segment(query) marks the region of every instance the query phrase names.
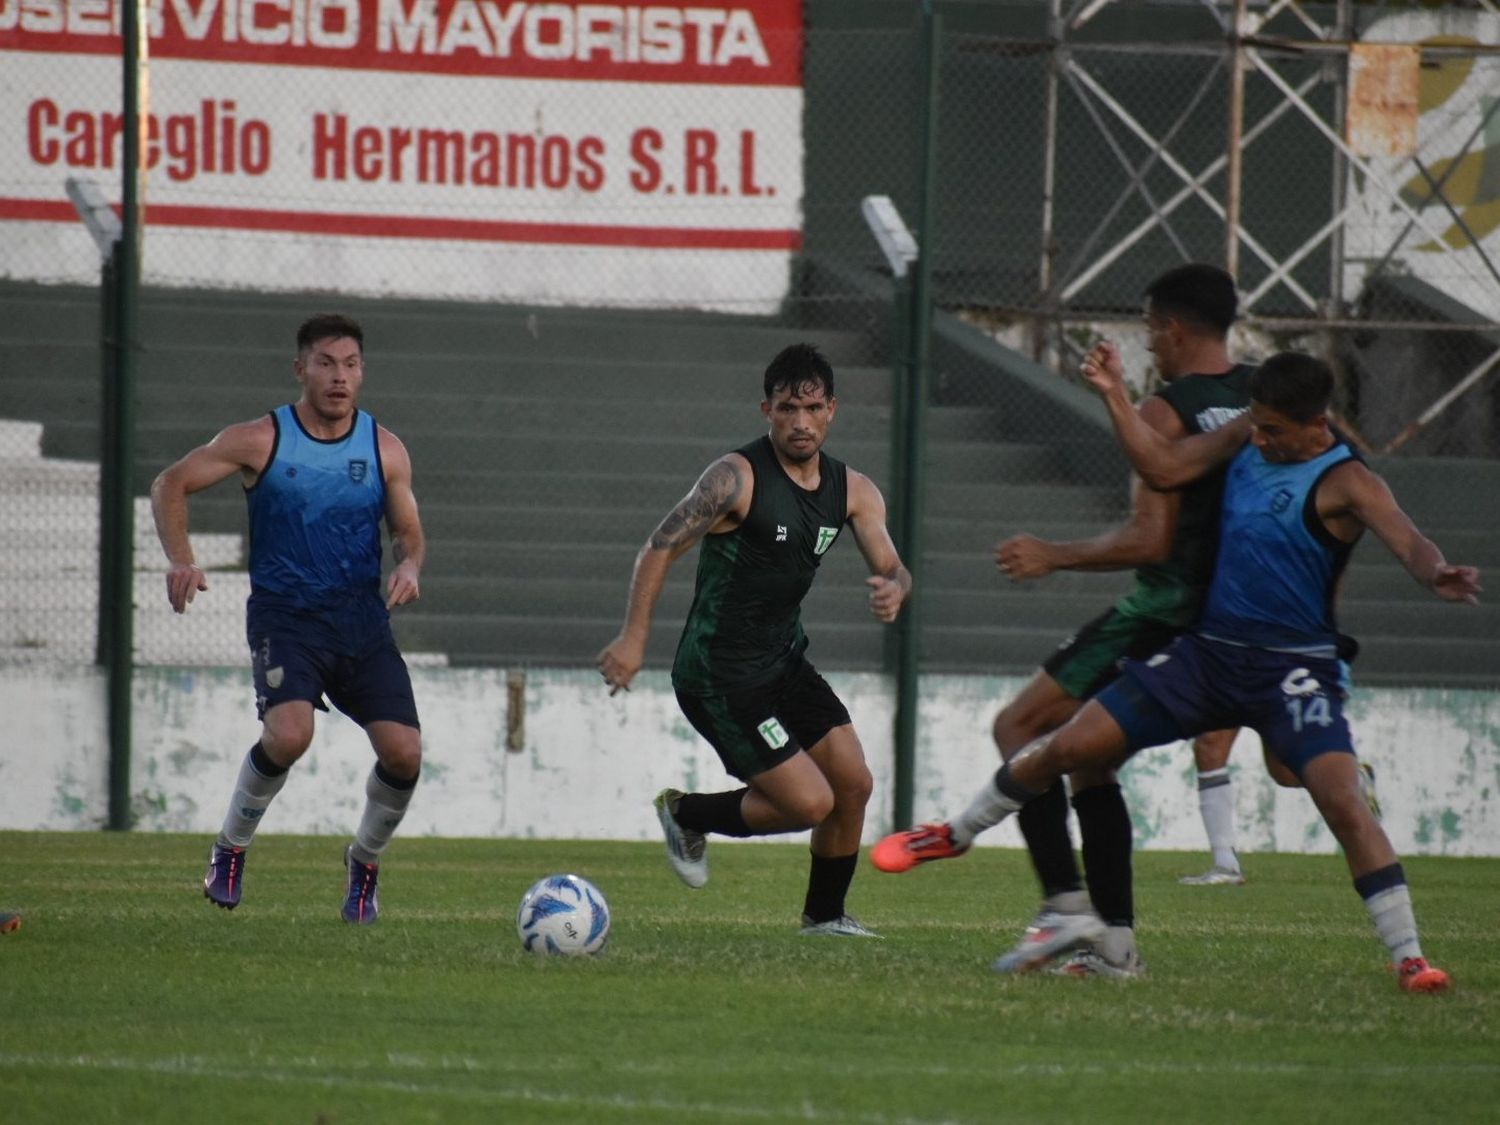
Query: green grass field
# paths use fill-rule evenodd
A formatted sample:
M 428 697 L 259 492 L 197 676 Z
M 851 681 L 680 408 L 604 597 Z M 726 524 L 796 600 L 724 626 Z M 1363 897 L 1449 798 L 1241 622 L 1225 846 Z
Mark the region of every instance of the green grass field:
M 381 923 L 358 931 L 339 922 L 342 839 L 264 836 L 252 850 L 242 907 L 226 914 L 200 897 L 207 839 L 154 835 L 21 834 L 0 832 L 0 909 L 23 911 L 24 926 L 0 941 L 0 1114 L 7 1123 L 322 1123 L 557 1121 L 683 1122 L 1494 1121 L 1500 1085 L 1500 860 L 1416 859 L 1406 862 L 1429 957 L 1454 973 L 1455 991 L 1439 997 L 1400 994 L 1338 857 L 1247 856 L 1244 888 L 1180 888 L 1174 880 L 1203 857 L 1151 852 L 1136 857 L 1141 943 L 1150 977 L 1135 982 L 994 976 L 987 965 L 1029 919 L 1036 892 L 1022 853 L 990 849 L 894 878 L 861 863 L 850 906 L 886 940 L 806 939 L 796 934 L 807 856 L 796 844 L 711 845 L 712 882 L 695 892 L 676 882 L 655 844 L 398 839 L 385 859 Z M 571 869 L 595 881 L 615 916 L 609 950 L 598 959 L 543 960 L 521 952 L 513 927 L 516 902 L 534 878 Z

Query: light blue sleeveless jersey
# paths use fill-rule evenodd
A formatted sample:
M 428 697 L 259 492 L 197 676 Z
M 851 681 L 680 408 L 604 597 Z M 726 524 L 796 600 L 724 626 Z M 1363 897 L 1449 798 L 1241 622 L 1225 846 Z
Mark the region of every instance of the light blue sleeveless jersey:
M 277 431 L 272 457 L 256 484 L 246 492 L 249 510 L 251 597 L 270 594 L 274 603 L 318 610 L 337 610 L 362 594 L 373 594 L 378 601 L 381 570 L 381 520 L 384 514 L 385 492 L 375 421 L 366 412 L 356 410 L 351 432 L 336 441 L 313 438 L 303 428 L 290 404 L 272 411 Z
M 1217 567 L 1196 632 L 1213 639 L 1279 651 L 1334 656 L 1337 640 L 1333 601 L 1337 581 L 1354 546 L 1331 537 L 1315 510 L 1316 487 L 1327 471 L 1355 456 L 1346 444 L 1338 442 L 1313 460 L 1292 464 L 1268 462 L 1248 443 L 1231 464 L 1225 485 Z

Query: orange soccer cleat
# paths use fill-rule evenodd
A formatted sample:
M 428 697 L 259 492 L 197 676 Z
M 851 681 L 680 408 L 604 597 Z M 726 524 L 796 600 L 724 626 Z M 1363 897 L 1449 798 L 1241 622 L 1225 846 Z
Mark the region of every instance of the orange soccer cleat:
M 883 837 L 871 850 L 871 861 L 877 869 L 889 873 L 899 873 L 907 871 L 921 863 L 960 856 L 969 850 L 967 845 L 961 847 L 954 844 L 951 825 L 945 823 L 923 825 Z
M 1451 979 L 1447 973 L 1431 965 L 1422 957 L 1405 958 L 1396 970 L 1399 985 L 1404 992 L 1438 993 L 1447 991 L 1451 983 Z

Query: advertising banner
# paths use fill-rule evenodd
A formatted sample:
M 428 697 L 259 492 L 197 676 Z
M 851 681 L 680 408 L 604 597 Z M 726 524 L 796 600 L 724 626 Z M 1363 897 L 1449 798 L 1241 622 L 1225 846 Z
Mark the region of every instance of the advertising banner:
M 754 310 L 785 295 L 790 255 L 801 245 L 801 13 L 799 0 L 709 0 L 691 5 L 480 0 L 156 0 L 148 5 L 145 129 L 148 280 L 177 284 L 614 304 L 701 304 Z M 0 273 L 47 280 L 94 275 L 96 264 L 63 189 L 68 177 L 93 179 L 117 201 L 121 170 L 119 3 L 114 0 L 0 0 Z

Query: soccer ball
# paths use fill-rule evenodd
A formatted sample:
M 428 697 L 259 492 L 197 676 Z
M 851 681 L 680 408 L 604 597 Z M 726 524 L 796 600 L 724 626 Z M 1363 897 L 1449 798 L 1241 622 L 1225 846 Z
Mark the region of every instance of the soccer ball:
M 601 892 L 588 881 L 574 874 L 559 874 L 540 879 L 523 896 L 517 912 L 516 929 L 524 948 L 538 955 L 591 955 L 599 953 L 606 944 L 610 927 L 609 908 Z

